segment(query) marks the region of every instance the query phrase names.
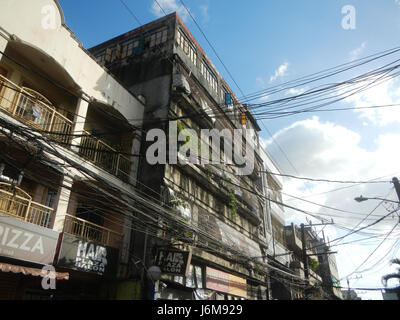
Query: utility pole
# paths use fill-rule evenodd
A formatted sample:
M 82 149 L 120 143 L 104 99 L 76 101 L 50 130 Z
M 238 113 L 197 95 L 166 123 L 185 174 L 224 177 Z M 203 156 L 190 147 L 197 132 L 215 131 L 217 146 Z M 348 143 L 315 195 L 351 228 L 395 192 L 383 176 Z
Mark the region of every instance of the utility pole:
M 302 255 L 304 267 L 304 271 L 305 279 L 307 280 L 309 279 L 308 260 L 306 249 L 305 232 L 305 227 L 303 223 L 301 225 L 301 234 L 302 240 L 301 238 L 302 244 Z
M 301 227 L 301 231 L 302 251 L 302 255 L 304 267 L 304 271 L 305 279 L 308 280 L 309 278 L 309 274 L 308 257 L 311 256 L 307 254 L 306 242 L 305 237 L 305 226 L 302 222 Z M 333 219 L 332 222 L 328 223 L 316 224 L 312 224 L 312 226 L 324 226 L 332 224 L 334 224 Z
M 356 278 L 351 278 L 347 277 L 348 293 L 348 300 L 350 300 L 350 287 L 349 280 L 358 280 L 362 278 L 362 275 L 358 276 L 354 277 Z
M 400 202 L 400 185 L 399 181 L 397 177 L 394 177 L 392 180 L 397 194 L 399 200 Z

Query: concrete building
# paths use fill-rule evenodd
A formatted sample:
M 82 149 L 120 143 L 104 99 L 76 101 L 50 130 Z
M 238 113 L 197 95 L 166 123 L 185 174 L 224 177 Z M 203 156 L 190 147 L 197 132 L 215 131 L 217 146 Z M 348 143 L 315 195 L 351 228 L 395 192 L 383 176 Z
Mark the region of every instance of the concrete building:
M 344 301 L 345 300 L 361 300 L 361 299 L 354 290 L 341 290 L 342 296 Z
M 139 257 L 144 257 L 146 267 L 160 265 L 161 258 L 170 253 L 165 250 L 180 250 L 181 255 L 189 254 L 188 270 L 164 271 L 161 280 L 155 282 L 155 293 L 150 282 L 143 289 L 147 299 L 274 299 L 270 282 L 271 270 L 276 273 L 273 280 L 282 284 L 282 272 L 288 272 L 289 258 L 283 245 L 273 237 L 273 225 L 275 220 L 284 226 L 284 212 L 278 201 L 268 201 L 269 196 L 280 201 L 281 179 L 264 172 L 279 172 L 260 145 L 258 134 L 260 128 L 249 110 L 238 99 L 177 14 L 173 13 L 94 47 L 88 50 L 132 92 L 147 102 L 143 126 L 146 133 L 153 129 L 159 129 L 166 134 L 166 140 L 171 145 L 176 144 L 176 137 L 185 129 L 193 130 L 191 136 L 183 142 L 189 143 L 195 136 L 199 137 L 202 129 L 232 130 L 241 128 L 254 129 L 254 134 L 244 140 L 255 151 L 250 160 L 255 164 L 251 174 L 240 175 L 242 167 L 225 164 L 182 163 L 176 159 L 165 163 L 150 164 L 142 158 L 139 168 L 140 186 L 150 199 L 160 201 L 175 219 L 156 213 L 159 218 L 158 223 L 165 227 L 165 232 L 159 232 L 155 238 L 139 232 L 134 235 L 134 247 Z M 203 142 L 208 144 L 209 151 L 221 151 L 221 159 L 225 160 L 229 141 L 221 145 L 214 140 Z M 141 153 L 145 154 L 154 141 L 143 141 Z M 178 232 L 177 219 L 181 228 L 194 231 Z M 176 133 L 171 130 L 175 125 L 178 129 Z M 171 156 L 171 150 L 165 156 Z
M 308 299 L 342 299 L 342 294 L 340 288 L 339 276 L 334 253 L 330 252 L 330 247 L 326 244 L 325 239 L 321 239 L 315 232 L 311 226 L 304 226 L 304 242 L 301 228 L 293 224 L 285 227 L 285 236 L 287 243 L 288 249 L 293 252 L 292 259 L 290 266 L 298 275 L 308 281 L 310 295 Z M 301 299 L 305 298 L 304 291 L 295 293 L 296 297 Z M 307 256 L 306 261 L 304 259 L 304 251 Z
M 58 299 L 88 299 L 117 297 L 122 290 L 119 286 L 127 276 L 129 259 L 132 223 L 132 207 L 136 206 L 135 191 L 138 168 L 137 157 L 131 156 L 140 152 L 140 127 L 145 105 L 90 55 L 65 24 L 63 12 L 56 0 L 3 0 L 0 18 L 0 239 L 0 299 L 47 299 L 52 295 Z M 44 265 L 55 267 L 57 278 L 57 290 L 44 290 L 41 284 L 41 270 Z
M 300 286 L 303 279 L 290 269 L 292 260 L 284 235 L 285 219 L 281 195 L 282 179 L 272 173 L 280 173 L 259 142 L 257 122 L 248 108 L 239 101 L 177 14 L 171 14 L 86 51 L 66 25 L 61 8 L 56 0 L 4 0 L 0 18 L 0 299 L 126 299 L 292 299 L 293 282 Z M 230 140 L 202 139 L 213 158 L 220 151 L 220 164 L 181 162 L 183 154 L 175 151 L 175 162 L 171 160 L 171 148 L 165 164 L 151 164 L 145 155 L 154 142 L 145 138 L 150 129 L 162 129 L 170 146 L 185 129 L 192 129 L 189 138 L 178 142 L 178 148 L 194 142 L 202 129 L 227 129 L 232 133 L 236 129 L 252 129 L 252 135 L 241 135 L 240 150 L 250 147 L 247 158 L 254 166 L 250 172 L 245 172 L 248 162 L 228 166 Z M 45 290 L 42 283 L 43 266 L 55 271 L 57 289 Z M 161 279 L 148 277 L 153 265 L 162 271 Z

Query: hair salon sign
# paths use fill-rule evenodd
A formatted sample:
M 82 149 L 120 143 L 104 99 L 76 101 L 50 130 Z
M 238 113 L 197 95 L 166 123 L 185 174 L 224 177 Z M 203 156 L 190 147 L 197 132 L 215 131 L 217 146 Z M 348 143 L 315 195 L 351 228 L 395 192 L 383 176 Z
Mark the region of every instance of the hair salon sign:
M 167 250 L 163 249 L 159 249 L 157 253 L 155 264 L 157 266 L 161 269 L 162 273 L 167 274 L 179 275 L 184 276 L 188 273 L 190 265 L 192 255 L 191 251 Z
M 73 269 L 78 271 L 94 273 L 101 275 L 116 273 L 119 249 L 110 247 L 67 234 L 63 234 L 63 237 L 57 265 L 63 267 Z

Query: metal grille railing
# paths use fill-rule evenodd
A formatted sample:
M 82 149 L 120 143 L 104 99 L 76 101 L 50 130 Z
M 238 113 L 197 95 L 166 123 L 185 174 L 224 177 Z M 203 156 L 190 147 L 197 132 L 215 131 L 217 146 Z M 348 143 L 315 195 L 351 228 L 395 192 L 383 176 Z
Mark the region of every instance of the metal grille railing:
M 25 123 L 38 129 L 51 136 L 56 140 L 66 145 L 70 145 L 73 129 L 73 122 L 57 111 L 46 98 L 34 90 L 27 88 L 18 86 L 6 78 L 0 75 L 0 108 L 15 116 Z M 130 172 L 131 162 L 129 158 L 124 156 L 112 147 L 100 139 L 96 138 L 87 131 L 83 131 L 80 147 L 80 153 L 89 160 L 109 172 L 124 180 L 127 180 Z
M 50 228 L 53 215 L 54 209 L 32 201 L 29 196 L 25 197 L 2 189 L 0 189 L 0 213 L 6 215 L 37 225 L 48 228 Z
M 119 248 L 121 244 L 122 240 L 122 234 L 118 233 L 114 231 L 99 225 L 90 222 L 68 214 L 67 213 L 64 225 L 64 232 L 73 235 L 80 237 L 89 241 L 97 242 L 105 245 Z
M 50 135 L 58 141 L 69 144 L 71 140 L 71 135 L 73 128 L 73 122 L 58 112 L 56 110 L 47 99 L 37 92 L 31 89 L 17 86 L 6 78 L 0 75 L 0 107 L 24 122 Z
M 129 176 L 130 169 L 131 163 L 130 159 L 124 156 L 103 141 L 95 137 L 88 132 L 83 130 L 83 134 L 80 147 L 80 153 L 85 157 L 97 165 L 101 167 L 107 171 L 121 178 Z

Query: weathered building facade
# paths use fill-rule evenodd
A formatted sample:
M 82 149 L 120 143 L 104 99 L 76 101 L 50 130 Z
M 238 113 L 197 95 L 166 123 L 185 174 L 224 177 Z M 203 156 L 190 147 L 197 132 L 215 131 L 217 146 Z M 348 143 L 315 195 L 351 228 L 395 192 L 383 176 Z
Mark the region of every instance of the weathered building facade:
M 127 276 L 132 224 L 129 208 L 135 203 L 133 199 L 138 163 L 137 158 L 131 155 L 140 152 L 140 131 L 134 128 L 141 125 L 140 121 L 132 122 L 127 119 L 142 119 L 144 104 L 94 60 L 65 24 L 63 14 L 58 2 L 53 0 L 21 1 L 3 0 L 0 15 L 0 239 L 0 299 L 46 299 L 51 297 L 59 299 L 89 299 L 118 297 L 118 284 Z M 42 266 L 55 268 L 56 288 L 43 288 L 42 277 L 51 274 L 42 272 Z
M 160 215 L 158 223 L 166 229 L 151 238 L 139 232 L 135 236 L 135 252 L 144 259 L 147 267 L 158 264 L 160 252 L 179 249 L 184 253 L 190 252 L 191 257 L 188 272 L 163 274 L 161 281 L 155 283 L 155 293 L 150 291 L 146 298 L 177 299 L 213 298 L 218 299 L 272 299 L 268 264 L 272 262 L 277 265 L 270 267 L 279 273 L 281 267 L 289 267 L 289 257 L 280 254 L 286 251 L 284 247 L 273 239 L 271 217 L 277 217 L 284 226 L 283 210 L 278 201 L 268 201 L 270 195 L 279 201 L 282 182 L 278 177 L 266 175 L 266 171 L 279 172 L 260 144 L 258 134 L 260 128 L 246 106 L 241 104 L 205 53 L 177 14 L 174 13 L 94 47 L 88 50 L 125 85 L 135 94 L 147 101 L 143 125 L 145 133 L 157 128 L 165 133 L 168 146 L 164 163 L 151 164 L 142 157 L 139 168 L 139 185 L 152 201 L 158 201 L 180 222 L 179 226 L 190 231 L 179 231 L 177 223 Z M 180 161 L 184 155 L 172 152 L 174 144 L 180 148 L 194 141 L 195 136 L 200 137 L 203 129 L 222 131 L 227 128 L 231 133 L 236 129 L 253 129 L 253 134 L 243 138 L 243 145 L 250 145 L 254 155 L 246 154 L 255 165 L 250 174 L 241 175 L 242 166 L 227 164 L 225 154 L 231 141 L 203 140 L 210 152 L 219 151 L 221 162 L 217 164 L 206 164 Z M 148 141 L 143 140 L 140 154 L 144 155 L 155 142 L 154 137 Z M 184 129 L 190 129 L 192 134 L 181 142 L 176 139 Z
M 5 0 L 4 10 L 0 12 L 0 299 L 32 299 L 53 297 L 59 299 L 197 299 L 238 300 L 293 299 L 295 290 L 304 288 L 304 277 L 292 270 L 293 259 L 285 233 L 285 218 L 281 192 L 283 182 L 278 168 L 260 144 L 258 133 L 260 129 L 249 109 L 238 99 L 177 14 L 171 14 L 86 51 L 65 24 L 61 8 L 56 0 L 19 1 Z M 165 133 L 166 153 L 156 155 L 165 162 L 153 163 L 146 157 L 157 139 L 147 137 L 153 128 Z M 57 290 L 45 290 L 41 282 L 43 266 L 55 267 Z M 200 134 L 203 129 L 232 133 L 230 139 L 204 137 Z M 204 152 L 198 155 L 198 162 L 190 161 L 182 151 L 189 145 Z M 239 148 L 246 163 L 230 162 L 230 146 Z M 148 276 L 154 265 L 161 270 L 161 278 Z M 251 135 L 241 134 L 239 143 L 232 138 L 239 128 Z M 203 162 L 205 155 L 216 161 L 212 163 Z M 246 173 L 248 162 L 254 166 Z
M 305 226 L 299 227 L 293 224 L 285 227 L 285 236 L 288 249 L 292 251 L 292 260 L 289 267 L 299 276 L 303 278 L 307 281 L 308 290 L 296 290 L 292 293 L 296 299 L 318 299 L 329 300 L 342 299 L 338 272 L 334 252 L 331 252 L 330 247 L 326 244 L 325 239 L 320 238 L 311 226 Z

